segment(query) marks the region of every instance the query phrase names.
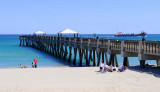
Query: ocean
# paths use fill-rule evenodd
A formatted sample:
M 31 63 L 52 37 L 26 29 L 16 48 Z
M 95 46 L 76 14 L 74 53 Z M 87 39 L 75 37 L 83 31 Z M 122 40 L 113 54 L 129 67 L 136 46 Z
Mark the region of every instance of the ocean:
M 52 56 L 48 54 L 35 49 L 30 47 L 20 47 L 19 44 L 19 35 L 15 35 L 9 34 L 11 35 L 6 35 L 2 34 L 4 35 L 0 35 L 0 68 L 14 68 L 19 67 L 20 64 L 25 65 L 28 67 L 31 67 L 31 63 L 33 62 L 33 58 L 37 59 L 38 63 L 37 62 L 38 67 L 56 67 L 65 66 L 69 66 L 69 64 L 65 61 L 59 58 Z M 115 39 L 125 39 L 140 40 L 143 38 L 141 37 L 114 37 L 113 34 L 96 34 L 100 37 L 98 38 L 104 37 L 102 38 Z M 147 34 L 145 38 L 147 40 L 152 40 L 159 41 L 160 39 L 160 34 Z M 129 57 L 129 62 L 130 66 L 134 66 L 139 65 L 138 57 Z M 122 57 L 119 55 L 117 55 L 117 59 L 118 59 L 119 66 L 122 66 L 123 64 L 123 57 Z M 82 34 L 79 36 L 84 37 L 92 38 L 93 36 L 93 34 Z M 148 62 L 150 64 L 156 64 L 156 61 L 154 60 L 149 60 L 145 61 Z M 51 36 L 56 35 L 54 34 L 50 34 Z M 73 36 L 71 35 L 64 35 L 67 36 Z M 109 56 L 108 54 L 108 58 L 109 60 Z M 73 57 L 72 58 L 73 60 Z

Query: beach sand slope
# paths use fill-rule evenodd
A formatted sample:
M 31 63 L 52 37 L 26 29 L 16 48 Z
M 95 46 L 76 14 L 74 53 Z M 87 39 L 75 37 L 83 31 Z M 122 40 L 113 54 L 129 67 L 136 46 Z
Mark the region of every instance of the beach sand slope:
M 142 73 L 130 70 L 126 70 L 125 72 L 115 72 L 109 73 L 111 72 L 102 73 L 98 72 L 99 68 L 97 67 L 58 67 L 54 68 L 39 68 L 35 69 L 31 68 L 23 69 L 18 68 L 12 69 L 0 69 L 0 92 L 160 92 L 160 78 L 153 76 L 152 74 Z

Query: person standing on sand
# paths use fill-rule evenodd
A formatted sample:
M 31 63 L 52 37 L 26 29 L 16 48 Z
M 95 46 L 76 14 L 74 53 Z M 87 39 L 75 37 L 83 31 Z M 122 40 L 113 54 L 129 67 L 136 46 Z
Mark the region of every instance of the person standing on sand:
M 37 68 L 37 64 L 36 62 L 34 67 Z
M 32 61 L 32 68 L 34 68 L 34 65 Z
M 34 57 L 33 59 L 34 64 L 35 62 L 34 67 L 35 68 L 37 68 L 37 61 Z
M 100 63 L 100 71 L 102 74 L 103 71 L 104 63 L 103 59 Z

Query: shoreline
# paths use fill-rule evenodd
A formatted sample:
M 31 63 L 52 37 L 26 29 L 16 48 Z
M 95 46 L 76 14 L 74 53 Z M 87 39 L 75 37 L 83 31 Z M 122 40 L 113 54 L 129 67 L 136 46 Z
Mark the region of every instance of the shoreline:
M 69 65 L 62 65 L 48 66 L 41 66 L 39 67 L 38 65 L 38 68 L 48 68 L 61 67 L 100 67 L 98 66 L 77 66 L 71 65 L 67 64 Z M 0 69 L 11 69 L 20 68 L 20 66 L 16 67 L 0 67 Z M 151 64 L 147 67 L 144 68 L 158 67 L 157 66 L 156 64 L 155 64 Z M 140 67 L 140 65 L 131 65 L 128 67 Z M 32 68 L 32 66 L 27 66 L 27 68 Z M 119 67 L 121 67 L 120 65 Z M 122 64 L 122 66 L 123 66 L 123 65 Z

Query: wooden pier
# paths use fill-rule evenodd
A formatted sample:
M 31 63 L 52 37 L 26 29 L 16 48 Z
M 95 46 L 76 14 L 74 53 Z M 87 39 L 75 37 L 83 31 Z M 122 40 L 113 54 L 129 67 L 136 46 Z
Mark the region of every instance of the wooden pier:
M 64 37 L 46 36 L 26 35 L 21 35 L 19 36 L 20 42 L 20 46 L 25 46 L 32 47 L 50 54 L 57 57 L 61 58 L 69 62 L 70 63 L 72 63 L 77 66 L 81 66 L 84 65 L 84 62 L 81 61 L 85 60 L 85 64 L 86 66 L 99 66 L 100 60 L 104 60 L 107 65 L 118 66 L 117 56 L 115 55 L 120 54 L 124 58 L 123 65 L 125 66 L 129 66 L 128 56 L 129 57 L 138 57 L 138 58 L 140 62 L 140 66 L 142 66 L 142 68 L 145 64 L 145 60 L 157 60 L 157 66 L 160 66 L 160 41 L 147 41 L 143 42 L 139 40 L 134 40 L 114 39 L 108 39 L 88 38 L 84 38 Z M 110 54 L 110 58 L 108 60 L 107 54 Z M 72 60 L 72 56 L 73 54 L 74 58 Z M 67 57 L 68 55 L 68 59 Z M 77 58 L 78 56 L 78 60 Z

